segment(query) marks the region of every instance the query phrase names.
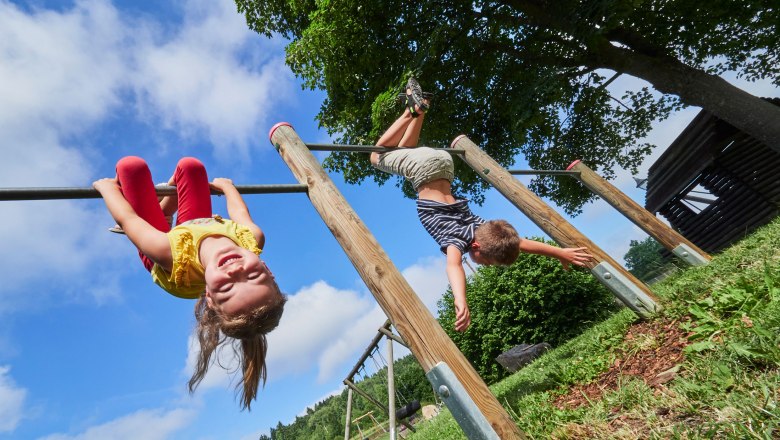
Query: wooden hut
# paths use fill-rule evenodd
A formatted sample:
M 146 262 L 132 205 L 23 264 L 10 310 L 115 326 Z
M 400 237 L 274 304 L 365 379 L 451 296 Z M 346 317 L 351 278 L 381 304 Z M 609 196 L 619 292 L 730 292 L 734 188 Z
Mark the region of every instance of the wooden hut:
M 748 234 L 756 228 L 769 222 L 780 212 L 780 154 L 706 111 L 702 110 L 649 169 L 645 207 L 651 212 L 662 214 L 677 231 L 708 253 L 716 252 Z M 767 100 L 780 107 L 780 97 Z

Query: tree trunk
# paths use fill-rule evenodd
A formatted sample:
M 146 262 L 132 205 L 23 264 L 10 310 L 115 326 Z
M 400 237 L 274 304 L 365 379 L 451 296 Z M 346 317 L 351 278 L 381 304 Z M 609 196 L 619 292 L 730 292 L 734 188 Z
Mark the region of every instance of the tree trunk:
M 664 56 L 651 57 L 631 50 L 617 47 L 604 40 L 598 44 L 591 45 L 591 66 L 607 68 L 643 79 L 649 82 L 659 91 L 666 94 L 677 95 L 683 103 L 700 107 L 765 144 L 774 150 L 780 152 L 780 107 L 748 93 L 732 85 L 720 77 L 686 65 L 675 58 Z

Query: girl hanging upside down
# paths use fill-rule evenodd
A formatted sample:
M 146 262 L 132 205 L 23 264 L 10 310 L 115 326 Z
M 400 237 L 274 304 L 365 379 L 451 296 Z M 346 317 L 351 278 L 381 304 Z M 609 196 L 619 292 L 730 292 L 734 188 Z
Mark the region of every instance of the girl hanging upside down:
M 182 298 L 196 299 L 195 312 L 200 350 L 195 370 L 189 382 L 190 393 L 194 390 L 204 377 L 217 347 L 230 341 L 240 360 L 243 387 L 241 393 L 242 407 L 248 409 L 256 396 L 260 380 L 265 383 L 267 375 L 265 360 L 267 349 L 266 334 L 278 326 L 286 300 L 267 265 L 259 258 L 265 239 L 263 232 L 253 221 L 241 196 L 230 179 L 218 178 L 209 183 L 205 167 L 196 158 L 182 158 L 168 184 L 176 187 L 178 194 L 158 199 L 148 166 L 142 158 L 130 156 L 122 159 L 116 165 L 116 178 L 104 178 L 93 183 L 94 188 L 100 193 L 118 226 L 137 248 L 143 265 L 151 273 L 153 282 L 171 294 Z M 224 193 L 230 220 L 212 214 L 211 188 Z M 168 220 L 176 211 L 176 224 L 172 227 Z

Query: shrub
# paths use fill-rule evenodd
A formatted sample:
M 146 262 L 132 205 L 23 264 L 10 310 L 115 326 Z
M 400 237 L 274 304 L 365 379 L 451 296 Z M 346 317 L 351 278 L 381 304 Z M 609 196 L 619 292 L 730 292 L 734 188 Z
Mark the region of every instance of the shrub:
M 454 330 L 454 308 L 452 291 L 448 290 L 438 304 L 439 321 L 451 338 L 487 382 L 492 383 L 506 376 L 507 372 L 494 360 L 499 354 L 518 344 L 547 342 L 555 346 L 579 334 L 587 328 L 611 315 L 617 307 L 613 295 L 586 270 L 575 267 L 566 272 L 558 259 L 522 253 L 516 262 L 510 267 L 482 267 L 467 281 L 467 299 L 471 314 L 472 324 L 466 332 L 460 334 Z

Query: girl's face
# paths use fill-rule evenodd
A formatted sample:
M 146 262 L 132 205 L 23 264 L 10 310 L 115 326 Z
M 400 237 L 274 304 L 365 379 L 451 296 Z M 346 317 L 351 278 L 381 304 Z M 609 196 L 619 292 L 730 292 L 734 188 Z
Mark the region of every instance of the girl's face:
M 234 245 L 225 247 L 216 252 L 212 261 L 205 268 L 206 295 L 209 306 L 228 316 L 232 316 L 250 311 L 262 305 L 280 293 L 274 280 L 274 276 L 263 261 L 250 251 L 239 246 Z

